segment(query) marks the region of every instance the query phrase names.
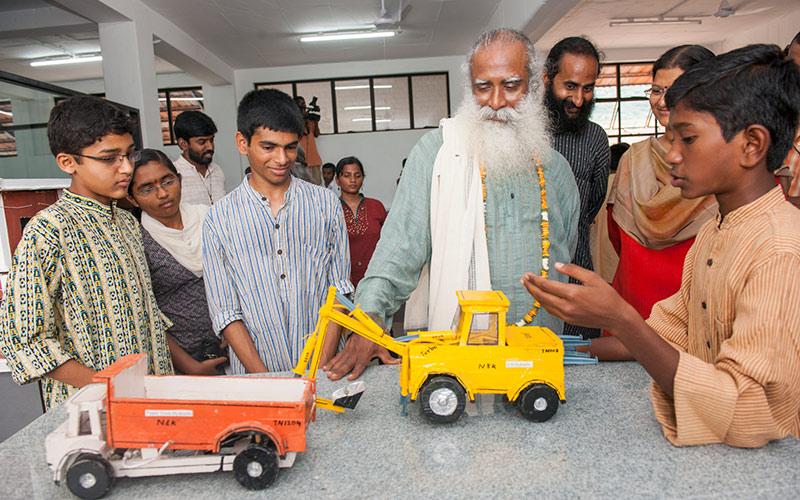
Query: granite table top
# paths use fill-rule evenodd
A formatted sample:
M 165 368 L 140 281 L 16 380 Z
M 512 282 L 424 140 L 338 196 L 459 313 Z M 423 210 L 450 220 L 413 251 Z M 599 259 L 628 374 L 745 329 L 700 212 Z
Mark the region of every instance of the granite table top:
M 340 414 L 317 409 L 317 421 L 309 426 L 306 452 L 299 454 L 292 468 L 281 469 L 275 482 L 263 491 L 249 491 L 238 485 L 231 472 L 117 479 L 108 497 L 124 499 L 188 498 L 192 499 L 285 498 L 462 498 L 523 496 L 530 498 L 800 498 L 800 442 L 792 436 L 759 449 L 739 449 L 722 445 L 676 448 L 665 439 L 650 404 L 650 378 L 638 364 L 630 362 L 566 367 L 566 400 L 551 420 L 543 423 L 530 422 L 500 397 L 482 395 L 457 422 L 447 425 L 430 424 L 420 413 L 418 403 L 409 403 L 407 417 L 400 414 L 397 366 L 370 366 L 362 377 L 368 388 L 355 410 Z M 45 460 L 44 438 L 67 417 L 64 409 L 56 408 L 0 444 L 0 499 L 39 499 L 72 498 L 65 485 L 56 486 Z M 343 383 L 332 383 L 321 376 L 317 394 L 325 398 Z

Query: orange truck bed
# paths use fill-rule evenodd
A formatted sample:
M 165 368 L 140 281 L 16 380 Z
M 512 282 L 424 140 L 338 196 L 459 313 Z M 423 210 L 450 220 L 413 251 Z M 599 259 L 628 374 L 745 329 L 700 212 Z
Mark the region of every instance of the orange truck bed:
M 166 444 L 166 449 L 189 449 L 219 452 L 221 443 L 231 436 L 250 433 L 267 435 L 275 444 L 279 456 L 289 453 L 305 451 L 307 426 L 315 417 L 315 380 L 304 378 L 147 376 L 147 358 L 143 355 L 130 355 L 97 374 L 93 381 L 107 384 L 107 442 L 113 448 L 160 448 Z

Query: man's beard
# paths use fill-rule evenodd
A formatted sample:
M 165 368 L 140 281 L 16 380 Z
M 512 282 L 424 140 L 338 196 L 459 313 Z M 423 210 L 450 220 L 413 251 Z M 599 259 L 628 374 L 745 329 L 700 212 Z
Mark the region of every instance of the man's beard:
M 466 130 L 471 154 L 481 162 L 488 177 L 497 180 L 522 181 L 536 178 L 536 161 L 538 157 L 543 163 L 550 159 L 551 149 L 551 138 L 548 127 L 548 121 L 541 101 L 530 91 L 518 103 L 515 107 L 506 107 L 496 110 L 488 106 L 480 107 L 472 92 L 468 91 L 455 117 L 462 129 Z
M 588 123 L 595 104 L 594 99 L 590 101 L 584 101 L 583 105 L 579 107 L 574 105 L 570 98 L 561 100 L 554 94 L 552 81 L 549 85 L 546 85 L 545 96 L 546 104 L 551 118 L 554 131 L 558 133 L 565 133 L 570 134 L 577 133 L 583 130 Z M 578 110 L 578 114 L 574 116 L 569 116 L 566 111 L 567 107 Z
M 206 157 L 203 152 L 198 155 L 191 149 L 186 149 L 190 160 L 195 163 L 201 165 L 209 165 L 213 160 L 213 151 L 211 152 L 212 154 Z

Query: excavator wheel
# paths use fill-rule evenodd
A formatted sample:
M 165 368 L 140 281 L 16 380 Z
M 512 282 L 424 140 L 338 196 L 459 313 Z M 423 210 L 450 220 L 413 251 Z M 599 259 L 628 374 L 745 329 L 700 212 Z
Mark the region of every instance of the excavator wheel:
M 420 401 L 422 414 L 431 421 L 435 423 L 448 423 L 456 421 L 464 411 L 466 403 L 466 393 L 463 387 L 454 379 L 446 376 L 438 376 L 430 379 L 423 385 L 418 397 Z
M 548 420 L 557 412 L 559 401 L 558 396 L 555 390 L 551 387 L 545 384 L 539 383 L 534 383 L 525 388 L 520 395 L 518 399 L 518 406 L 521 412 L 527 419 L 538 422 L 543 422 Z

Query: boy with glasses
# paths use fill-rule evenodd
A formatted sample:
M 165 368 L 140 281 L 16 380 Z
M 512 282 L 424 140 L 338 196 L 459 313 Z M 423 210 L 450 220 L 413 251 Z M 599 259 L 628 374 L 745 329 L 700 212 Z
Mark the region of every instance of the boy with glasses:
M 67 99 L 52 109 L 48 126 L 48 136 L 51 150 L 60 169 L 71 176 L 71 184 L 59 201 L 35 215 L 27 225 L 14 255 L 0 314 L 0 351 L 7 359 L 14 380 L 20 384 L 43 379 L 45 405 L 48 410 L 91 381 L 94 374 L 127 354 L 143 352 L 149 355 L 149 373 L 160 375 L 173 374 L 173 368 L 165 333 L 170 324 L 156 305 L 137 221 L 127 212 L 116 207 L 116 200 L 125 197 L 135 162 L 140 154 L 134 150 L 132 119 L 111 104 L 96 97 L 82 96 Z

